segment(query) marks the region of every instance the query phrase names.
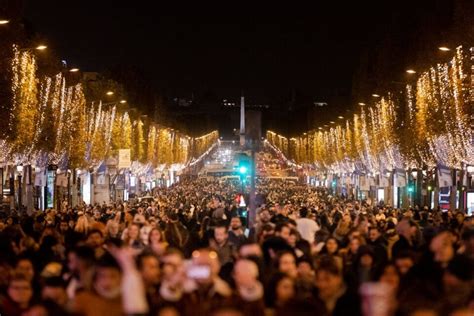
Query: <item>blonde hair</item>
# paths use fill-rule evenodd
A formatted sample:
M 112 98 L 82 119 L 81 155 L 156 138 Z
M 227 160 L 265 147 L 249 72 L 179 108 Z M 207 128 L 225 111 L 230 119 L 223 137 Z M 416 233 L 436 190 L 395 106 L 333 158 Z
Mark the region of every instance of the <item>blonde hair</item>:
M 75 226 L 74 231 L 79 232 L 77 233 L 87 234 L 90 229 L 90 225 L 88 220 L 86 216 L 84 215 L 83 215 L 79 217 Z

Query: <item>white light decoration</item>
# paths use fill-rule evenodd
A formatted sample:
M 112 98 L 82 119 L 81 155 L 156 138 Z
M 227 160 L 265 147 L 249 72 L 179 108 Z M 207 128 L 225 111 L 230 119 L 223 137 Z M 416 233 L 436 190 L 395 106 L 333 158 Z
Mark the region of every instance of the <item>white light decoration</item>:
M 272 131 L 267 132 L 266 139 L 270 145 L 300 164 L 308 164 L 322 171 L 338 174 L 358 170 L 364 172 L 385 172 L 384 169 L 421 169 L 426 167 L 430 169 L 440 164 L 459 169 L 466 165 L 474 165 L 474 152 L 473 131 L 470 127 L 469 103 L 474 94 L 472 86 L 467 87 L 466 68 L 469 72 L 474 65 L 464 65 L 466 59 L 461 47 L 457 47 L 451 61 L 437 65 L 417 74 L 416 85 L 407 85 L 405 91 L 405 99 L 396 94 L 373 95 L 376 99 L 372 106 L 360 108 L 353 118 L 346 121 L 345 127 L 335 124 L 303 133 L 300 137 L 287 138 Z M 474 49 L 470 54 L 474 56 Z

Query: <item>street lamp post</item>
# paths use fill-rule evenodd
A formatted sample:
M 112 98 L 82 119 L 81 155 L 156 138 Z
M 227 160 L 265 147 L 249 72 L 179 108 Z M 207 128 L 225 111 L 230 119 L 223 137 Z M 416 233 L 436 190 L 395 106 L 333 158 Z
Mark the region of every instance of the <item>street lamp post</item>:
M 1 168 L 0 169 L 0 203 L 3 203 L 4 194 L 3 196 L 4 189 L 3 184 L 4 186 L 4 171 L 3 167 Z
M 108 90 L 109 91 L 105 92 L 105 96 L 108 100 L 115 99 L 114 101 L 104 102 L 102 102 L 102 99 L 98 100 L 90 101 L 92 104 L 93 105 L 97 102 L 101 102 L 102 106 L 114 105 L 121 104 L 126 104 L 128 100 L 121 98 L 122 99 L 118 98 L 118 97 L 114 91 Z M 76 72 L 80 70 L 77 68 L 71 68 L 73 69 L 69 70 L 71 72 Z
M 108 176 L 109 192 L 109 196 L 114 203 L 116 200 L 116 192 L 114 182 L 115 177 L 117 174 L 118 169 L 117 171 L 118 160 L 113 157 L 110 157 L 106 160 L 106 164 Z
M 408 184 L 408 191 L 410 202 L 410 206 L 415 206 L 417 203 L 416 195 L 418 194 L 418 189 L 416 184 L 417 182 L 418 171 L 416 169 L 412 169 L 411 172 L 411 178 Z
M 23 165 L 18 165 L 17 167 L 18 177 L 17 175 L 18 183 L 18 211 L 22 212 L 21 211 L 22 207 L 22 196 L 23 192 L 22 187 L 22 181 Z
M 468 178 L 468 188 L 471 189 L 473 188 L 472 184 L 474 175 L 474 166 L 472 165 L 468 165 L 466 169 Z
M 69 208 L 72 204 L 71 186 L 71 175 L 74 173 L 68 168 L 66 172 L 67 178 L 67 197 L 66 202 L 67 200 L 67 205 Z
M 303 134 L 305 138 L 305 150 L 306 162 L 309 163 L 310 163 L 309 156 L 310 156 L 309 143 L 309 137 L 308 133 L 304 132 L 306 133 L 303 133 Z

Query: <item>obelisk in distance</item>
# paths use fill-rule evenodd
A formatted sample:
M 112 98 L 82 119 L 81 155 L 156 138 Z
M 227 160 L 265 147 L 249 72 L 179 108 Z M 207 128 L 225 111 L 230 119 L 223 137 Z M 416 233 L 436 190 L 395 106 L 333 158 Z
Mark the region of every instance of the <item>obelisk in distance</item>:
M 245 146 L 245 102 L 244 97 L 242 92 L 241 100 L 240 119 L 240 146 L 243 147 Z

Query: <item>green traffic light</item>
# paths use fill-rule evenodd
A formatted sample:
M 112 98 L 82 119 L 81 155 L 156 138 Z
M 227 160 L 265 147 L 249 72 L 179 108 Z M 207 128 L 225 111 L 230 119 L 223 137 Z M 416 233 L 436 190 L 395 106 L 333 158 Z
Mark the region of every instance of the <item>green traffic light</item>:
M 408 187 L 408 192 L 413 192 L 414 190 L 415 189 L 411 186 Z
M 242 174 L 246 174 L 247 172 L 247 167 L 243 166 L 242 165 L 239 169 L 239 172 Z

